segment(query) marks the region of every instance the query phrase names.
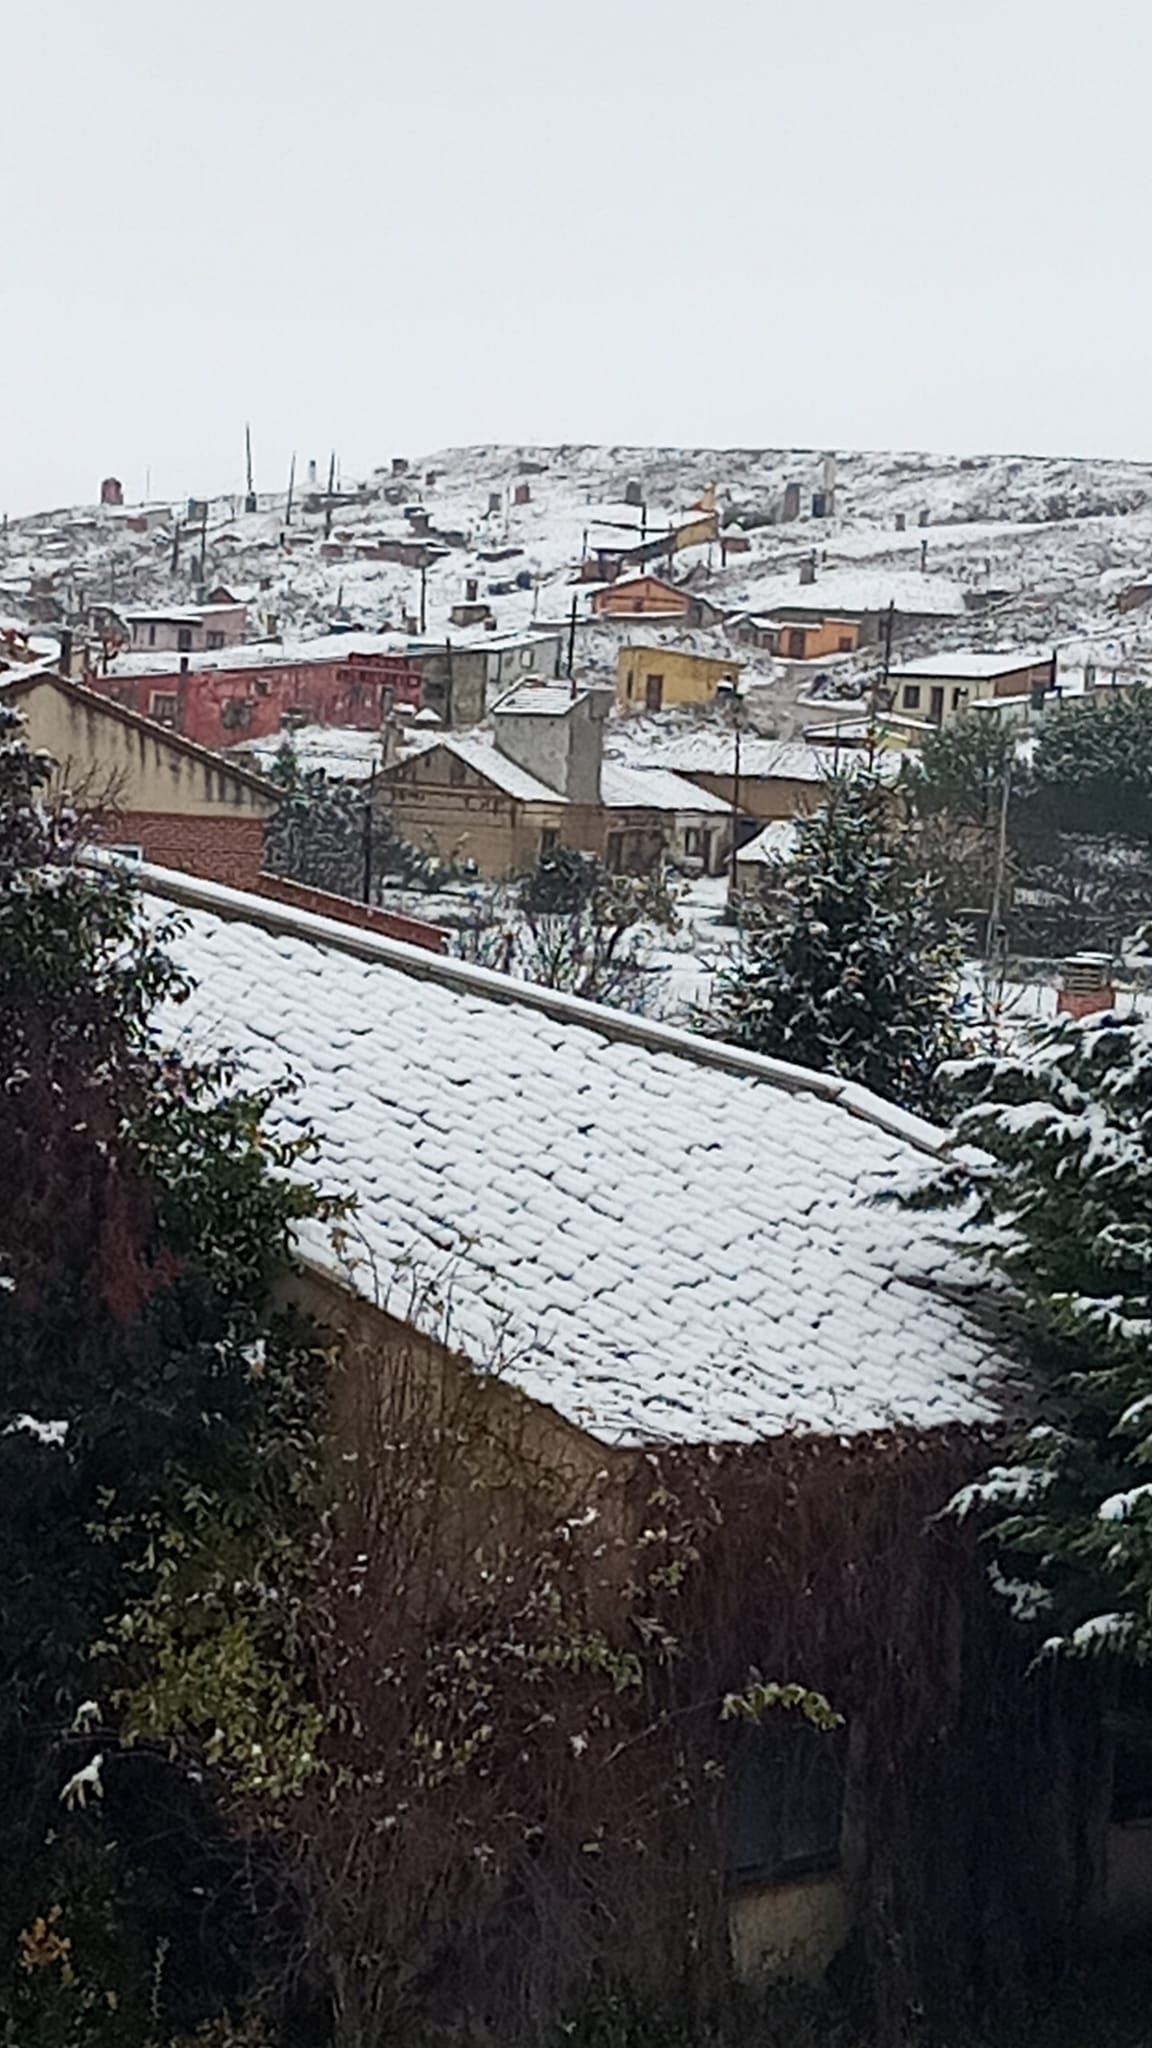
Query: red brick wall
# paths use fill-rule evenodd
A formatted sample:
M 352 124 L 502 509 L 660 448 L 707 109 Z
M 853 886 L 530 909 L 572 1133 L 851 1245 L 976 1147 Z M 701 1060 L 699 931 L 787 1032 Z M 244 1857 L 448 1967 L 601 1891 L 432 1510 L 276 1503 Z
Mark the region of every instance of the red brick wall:
M 447 935 L 442 929 L 430 923 L 396 914 L 277 876 L 262 872 L 256 882 L 248 885 L 262 895 L 311 913 L 331 918 L 439 953 L 446 951 Z
M 256 816 L 197 817 L 124 811 L 99 835 L 108 843 L 141 846 L 144 858 L 152 864 L 194 874 L 241 889 L 257 891 L 263 851 L 263 818 Z
M 215 750 L 282 733 L 287 712 L 302 712 L 309 723 L 379 730 L 389 694 L 397 704 L 420 705 L 420 668 L 403 656 L 350 654 L 346 657 L 253 667 L 126 676 L 91 674 L 84 678 L 89 687 L 146 716 L 152 716 L 153 696 L 160 695 L 176 699 L 175 729 L 195 741 Z

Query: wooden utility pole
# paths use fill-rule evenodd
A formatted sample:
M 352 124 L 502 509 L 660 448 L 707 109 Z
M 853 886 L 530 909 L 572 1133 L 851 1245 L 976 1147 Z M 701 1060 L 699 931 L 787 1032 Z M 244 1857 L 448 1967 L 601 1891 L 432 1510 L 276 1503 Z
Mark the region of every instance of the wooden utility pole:
M 372 900 L 374 815 L 377 763 L 373 755 L 364 814 L 362 896 L 364 904 L 370 904 Z
M 574 667 L 575 642 L 576 634 L 578 596 L 574 593 L 571 604 L 568 640 L 566 673 L 572 684 L 571 696 L 575 696 Z
M 870 771 L 874 766 L 878 742 L 878 718 L 881 696 L 886 704 L 891 664 L 894 628 L 894 599 L 888 606 L 885 619 L 882 668 L 873 674 L 870 690 L 869 725 L 868 734 L 868 767 Z
M 182 529 L 178 518 L 174 523 L 170 568 L 170 573 L 175 575 L 178 569 Z
M 330 456 L 330 460 L 326 498 L 324 538 L 328 539 L 331 533 L 336 460 L 334 449 Z
M 206 585 L 207 580 L 206 557 L 207 528 L 209 503 L 208 499 L 203 499 L 202 504 L 200 539 L 199 578 L 201 585 Z
M 251 514 L 257 512 L 257 501 L 253 481 L 252 459 L 250 426 L 246 424 L 245 432 L 246 450 L 246 468 L 247 490 L 245 502 L 245 512 Z
M 422 557 L 420 567 L 419 630 L 422 638 L 426 632 L 426 601 L 427 579 L 427 565 L 426 558 Z
M 738 827 L 739 809 L 742 791 L 742 699 L 737 684 L 733 687 L 732 708 L 734 727 L 733 779 L 732 786 L 732 832 L 729 859 L 729 895 L 734 899 L 738 892 Z
M 293 502 L 295 476 L 296 456 L 294 450 L 291 459 L 285 514 L 285 526 L 290 525 Z

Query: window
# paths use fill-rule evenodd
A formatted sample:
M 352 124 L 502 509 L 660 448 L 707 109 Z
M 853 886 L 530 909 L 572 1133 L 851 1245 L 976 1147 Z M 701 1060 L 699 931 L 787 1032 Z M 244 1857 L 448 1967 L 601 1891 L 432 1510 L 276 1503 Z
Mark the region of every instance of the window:
M 854 642 L 852 636 L 848 635 L 839 635 L 837 642 L 837 651 L 843 653 L 853 651 Z
M 115 844 L 108 847 L 107 851 L 110 856 L 116 859 L 128 862 L 142 862 L 144 858 L 144 850 L 141 844 Z
M 154 648 L 156 641 L 156 628 L 154 622 L 148 625 L 148 645 Z
M 704 830 L 700 828 L 686 828 L 684 835 L 684 850 L 687 857 L 694 858 L 703 858 L 706 851 L 707 836 Z
M 626 676 L 626 696 L 628 700 L 632 700 L 634 696 L 634 670 L 628 669 Z
M 177 635 L 177 650 L 183 652 L 189 652 L 192 648 L 192 629 L 188 627 L 179 627 Z
M 965 702 L 967 697 L 967 690 L 961 686 L 955 686 L 952 691 L 951 706 L 954 711 L 959 710 Z
M 174 693 L 153 691 L 149 696 L 149 715 L 158 722 L 174 725 L 177 721 L 178 711 L 178 696 Z
M 929 705 L 929 717 L 938 724 L 942 721 L 944 709 L 944 686 L 932 686 L 930 690 Z
M 738 1728 L 728 1758 L 723 1816 L 725 1872 L 731 1882 L 749 1884 L 783 1882 L 804 1875 L 835 1870 L 839 1865 L 846 1748 L 845 1730 L 822 1732 L 805 1723 L 785 1725 L 780 1715 L 770 1712 L 763 1724 Z
M 206 635 L 206 647 L 210 650 L 222 649 L 225 644 L 225 637 L 222 631 L 209 630 Z
M 921 700 L 921 692 L 919 684 L 904 684 L 902 700 L 904 710 L 914 711 L 919 709 Z
M 554 827 L 545 827 L 541 829 L 540 840 L 540 851 L 541 857 L 555 849 L 559 843 L 559 829 Z
M 662 708 L 663 696 L 663 674 L 648 674 L 645 679 L 645 709 L 650 712 L 657 712 Z

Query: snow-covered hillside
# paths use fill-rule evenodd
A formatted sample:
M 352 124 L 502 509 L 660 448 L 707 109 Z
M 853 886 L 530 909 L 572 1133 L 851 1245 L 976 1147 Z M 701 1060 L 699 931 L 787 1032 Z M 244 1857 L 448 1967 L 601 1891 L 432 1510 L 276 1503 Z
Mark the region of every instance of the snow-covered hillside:
M 393 477 L 390 461 L 367 480 L 341 479 L 345 494 L 364 484 L 361 502 L 335 505 L 324 554 L 323 483 L 298 486 L 289 526 L 284 493 L 260 496 L 252 514 L 235 498 L 210 501 L 203 577 L 197 564 L 199 533 L 187 506 L 57 511 L 12 523 L 0 543 L 0 612 L 20 621 L 84 625 L 94 604 L 189 603 L 199 588 L 222 585 L 249 600 L 256 630 L 311 635 L 350 621 L 367 630 L 409 631 L 421 615 L 420 573 L 397 563 L 363 558 L 372 544 L 414 536 L 409 512 L 421 507 L 447 549 L 426 571 L 424 629 L 439 636 L 471 579 L 505 630 L 569 617 L 573 569 L 598 546 L 627 545 L 670 526 L 713 486 L 725 533 L 743 533 L 749 545 L 722 565 L 718 546 L 697 545 L 675 559 L 719 607 L 761 611 L 796 600 L 802 566 L 814 560 L 817 602 L 900 606 L 937 615 L 916 637 L 919 647 L 1066 643 L 1087 635 L 1111 635 L 1115 659 L 1152 655 L 1152 626 L 1141 609 L 1118 614 L 1117 594 L 1145 577 L 1152 562 L 1152 465 L 1031 457 L 950 458 L 925 454 L 837 453 L 833 515 L 813 518 L 813 499 L 832 481 L 825 451 L 478 447 L 412 457 L 406 474 Z M 775 524 L 787 485 L 798 486 L 799 517 Z

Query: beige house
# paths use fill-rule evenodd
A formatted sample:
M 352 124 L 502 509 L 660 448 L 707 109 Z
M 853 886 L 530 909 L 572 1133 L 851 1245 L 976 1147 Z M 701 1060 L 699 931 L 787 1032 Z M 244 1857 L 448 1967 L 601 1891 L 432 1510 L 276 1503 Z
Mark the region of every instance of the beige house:
M 730 828 L 730 802 L 669 773 L 650 773 L 603 759 L 603 725 L 608 707 L 607 693 L 531 683 L 504 701 L 493 714 L 492 731 L 436 737 L 384 770 L 378 779 L 379 799 L 394 830 L 417 847 L 432 849 L 443 860 L 474 863 L 479 875 L 498 879 L 527 873 L 547 850 L 560 845 L 596 855 L 613 873 L 653 873 L 668 855 L 688 866 L 715 873 L 723 858 Z
M 993 698 L 1026 698 L 1052 690 L 1054 679 L 1053 657 L 1026 650 L 1006 650 L 991 652 L 950 651 L 899 664 L 889 670 L 889 690 L 894 712 L 925 720 L 934 727 L 950 724 L 975 702 Z
M 0 699 L 22 713 L 31 745 L 50 754 L 57 765 L 57 786 L 79 810 L 92 814 L 100 840 L 162 866 L 179 868 L 238 887 L 255 888 L 261 867 L 265 823 L 279 806 L 280 792 L 265 777 L 215 754 L 79 683 L 42 669 L 24 676 L 15 668 L 0 678 Z

